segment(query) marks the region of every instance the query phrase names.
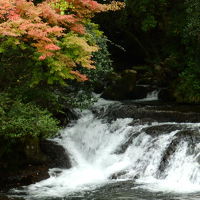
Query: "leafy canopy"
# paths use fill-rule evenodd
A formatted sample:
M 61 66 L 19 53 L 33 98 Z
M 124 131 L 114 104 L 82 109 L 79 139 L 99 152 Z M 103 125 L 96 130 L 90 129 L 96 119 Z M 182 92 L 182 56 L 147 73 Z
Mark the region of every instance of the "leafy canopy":
M 115 8 L 108 5 L 103 5 L 92 0 L 46 0 L 41 3 L 35 5 L 32 1 L 22 0 L 0 0 L 0 60 L 2 64 L 2 69 L 5 74 L 14 73 L 17 78 L 15 82 L 29 81 L 29 85 L 34 86 L 44 81 L 50 84 L 56 83 L 65 84 L 65 79 L 76 79 L 79 81 L 83 81 L 87 80 L 86 75 L 80 73 L 76 68 L 81 67 L 91 69 L 95 68 L 91 55 L 99 49 L 95 42 L 86 37 L 86 30 L 85 25 L 95 13 Z M 9 60 L 8 57 L 13 59 Z

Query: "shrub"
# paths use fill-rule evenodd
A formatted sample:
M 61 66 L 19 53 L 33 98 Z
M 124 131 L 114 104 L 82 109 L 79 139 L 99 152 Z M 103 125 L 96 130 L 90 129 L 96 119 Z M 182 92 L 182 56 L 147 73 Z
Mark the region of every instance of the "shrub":
M 192 68 L 188 67 L 185 71 L 180 74 L 180 81 L 178 85 L 175 90 L 175 96 L 178 102 L 191 103 L 200 103 L 200 81 L 199 76 L 200 78 L 200 72 L 198 69 L 198 67 L 193 66 Z
M 28 137 L 33 137 L 46 138 L 54 136 L 57 133 L 58 129 L 58 121 L 53 118 L 51 113 L 50 113 L 46 110 L 44 110 L 33 104 L 29 103 L 25 104 L 20 102 L 19 100 L 15 101 L 10 98 L 8 94 L 2 93 L 0 95 L 0 136 L 5 138 L 6 139 L 14 139 Z
M 90 40 L 96 41 L 95 42 L 99 48 L 98 51 L 94 52 L 93 53 L 93 59 L 95 63 L 95 70 L 89 70 L 85 68 L 82 68 L 81 71 L 88 76 L 90 82 L 95 83 L 95 82 L 104 81 L 107 74 L 111 73 L 113 71 L 112 66 L 112 62 L 110 58 L 110 53 L 108 52 L 108 48 L 107 44 L 108 40 L 106 36 L 104 35 L 102 31 L 99 30 L 99 26 L 96 24 L 92 23 L 88 23 L 86 27 L 87 28 L 87 32 L 90 37 Z

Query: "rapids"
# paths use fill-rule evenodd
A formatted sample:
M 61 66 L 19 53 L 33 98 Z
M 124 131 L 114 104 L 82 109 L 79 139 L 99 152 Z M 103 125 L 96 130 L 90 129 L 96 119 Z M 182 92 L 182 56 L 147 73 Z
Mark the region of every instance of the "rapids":
M 153 121 L 149 122 L 135 123 L 133 118 L 125 118 L 109 119 L 102 115 L 109 109 L 111 105 L 115 105 L 115 109 L 120 106 L 120 102 L 107 101 L 100 99 L 90 110 L 78 111 L 80 117 L 77 121 L 73 121 L 68 127 L 61 131 L 60 136 L 53 140 L 64 147 L 68 153 L 70 157 L 72 165 L 72 169 L 63 169 L 55 168 L 49 170 L 50 178 L 32 185 L 21 188 L 13 189 L 10 193 L 11 196 L 19 196 L 29 200 L 56 199 L 100 199 L 91 194 L 100 194 L 107 189 L 107 196 L 113 192 L 113 188 L 118 188 L 110 199 L 119 199 L 116 195 L 120 187 L 123 192 L 124 187 L 127 194 L 131 191 L 133 196 L 129 196 L 120 199 L 157 199 L 155 197 L 149 198 L 141 197 L 141 193 L 159 194 L 174 194 L 183 194 L 200 193 L 200 138 L 199 133 L 200 127 L 200 123 L 191 123 L 163 122 Z M 147 97 L 155 100 L 155 96 L 151 94 Z M 140 196 L 136 197 L 139 190 Z M 102 193 L 102 199 L 106 199 Z M 184 199 L 184 197 L 173 199 Z M 165 199 L 165 195 L 164 197 L 159 199 Z

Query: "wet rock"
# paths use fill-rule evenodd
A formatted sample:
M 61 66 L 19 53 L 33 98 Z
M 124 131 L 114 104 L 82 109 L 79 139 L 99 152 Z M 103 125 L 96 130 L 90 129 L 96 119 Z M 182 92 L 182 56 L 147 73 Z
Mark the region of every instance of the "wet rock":
M 163 134 L 168 134 L 172 132 L 173 131 L 180 130 L 184 128 L 184 126 L 183 125 L 173 124 L 166 124 L 162 125 L 159 125 L 148 127 L 141 130 L 148 134 L 152 136 L 157 136 Z
M 71 164 L 70 159 L 68 154 L 63 147 L 57 144 L 56 142 L 48 140 L 44 140 L 40 142 L 40 146 L 42 151 L 48 158 L 50 163 L 49 162 L 49 167 L 54 168 L 54 167 L 61 168 L 67 168 L 67 169 L 71 167 Z
M 126 141 L 120 145 L 114 153 L 117 154 L 121 154 L 125 153 L 127 149 L 132 143 L 134 139 L 135 138 L 141 133 L 133 133 L 135 134 L 130 134 L 132 135 L 128 136 Z
M 109 108 L 103 113 L 101 113 L 101 114 L 102 117 L 106 117 L 111 119 L 114 120 L 118 118 L 132 118 L 132 117 L 137 110 L 138 109 L 136 105 L 127 105 L 125 106 L 121 104 L 116 104 L 118 105 L 113 105 L 109 106 Z
M 25 156 L 26 162 L 29 164 L 41 164 L 47 161 L 47 157 L 46 157 L 41 150 L 40 146 L 40 142 L 39 138 L 35 137 L 28 137 L 24 139 L 22 143 L 24 150 L 23 149 Z
M 127 173 L 127 171 L 119 171 L 121 172 L 117 172 L 111 175 L 110 178 L 111 179 L 117 179 L 121 177 L 122 176 L 126 175 Z
M 172 141 L 166 150 L 162 158 L 158 169 L 157 176 L 159 178 L 165 178 L 166 176 L 165 172 L 164 174 L 166 168 L 168 167 L 171 159 L 171 157 L 175 152 L 177 148 L 178 144 L 179 146 L 180 141 L 175 139 L 175 140 Z
M 0 158 L 0 191 L 5 191 L 11 188 L 32 184 L 48 178 L 50 177 L 48 172 L 49 168 L 59 167 L 62 168 L 70 168 L 71 166 L 70 159 L 67 153 L 63 147 L 59 145 L 52 141 L 46 140 L 39 142 L 39 140 L 31 140 L 31 138 L 29 142 L 26 138 L 26 143 L 24 140 L 23 143 L 26 146 L 17 144 L 16 151 L 5 155 L 8 156 L 7 160 L 5 156 Z
M 18 197 L 8 197 L 2 194 L 0 194 L 0 200 L 25 200 L 22 198 L 18 198 L 20 197 L 16 198 Z
M 141 125 L 145 125 L 146 124 L 150 125 L 158 121 L 155 120 L 150 118 L 144 118 L 142 119 L 138 119 L 134 120 L 129 124 L 130 126 Z
M 0 192 L 3 191 L 7 191 L 8 189 L 18 187 L 35 183 L 45 179 L 49 178 L 48 169 L 49 169 L 48 166 L 44 165 L 37 166 L 31 165 L 27 165 L 29 166 L 23 166 L 23 168 L 19 169 L 16 171 L 8 171 L 0 172 L 0 178 L 1 176 L 0 183 Z
M 158 99 L 166 102 L 171 102 L 175 101 L 175 97 L 173 96 L 173 92 L 169 89 L 167 88 L 163 88 L 165 89 L 161 89 L 158 95 Z
M 196 160 L 200 166 L 200 154 L 196 159 Z
M 120 100 L 129 99 L 132 92 L 134 91 L 136 83 L 136 71 L 132 70 L 124 70 L 121 74 L 117 74 L 114 76 L 113 76 L 112 80 L 109 84 L 107 88 L 105 90 L 102 95 L 103 98 L 111 100 Z
M 29 165 L 42 165 L 47 162 L 47 158 L 43 152 L 41 151 L 39 143 L 39 139 L 34 137 L 27 137 L 21 138 L 13 142 L 8 141 L 6 138 L 0 137 L 1 142 L 4 147 L 6 148 L 6 152 L 5 150 L 1 150 L 0 163 L 0 172 L 5 173 L 3 172 L 16 171 Z
M 134 91 L 133 91 L 131 95 L 131 99 L 141 99 L 146 98 L 147 94 L 149 91 L 147 87 L 141 86 L 136 86 Z
M 58 119 L 60 123 L 61 126 L 67 126 L 71 120 L 76 120 L 78 117 L 74 111 L 70 109 L 67 108 L 67 104 L 66 107 L 62 112 L 60 112 L 54 113 L 54 117 Z
M 180 110 L 183 108 L 180 106 L 172 107 L 168 106 L 168 107 L 164 105 L 163 106 L 145 105 L 133 103 L 131 104 L 123 104 L 115 106 L 110 106 L 104 114 L 104 117 L 114 120 L 118 118 L 130 118 L 142 120 L 149 119 L 151 119 L 151 121 L 164 122 L 200 122 L 200 112 L 196 112 L 191 110 Z
M 53 168 L 55 169 L 51 169 L 49 172 L 50 176 L 57 177 L 62 173 L 62 170 L 58 168 Z
M 101 81 L 97 81 L 99 82 L 95 82 L 93 83 L 94 91 L 95 93 L 99 94 L 103 93 L 105 85 L 106 84 Z
M 188 146 L 188 149 L 187 154 L 190 155 L 197 154 L 199 153 L 199 149 L 196 149 L 197 144 L 199 144 L 200 142 L 200 134 L 199 130 L 190 129 L 186 129 L 184 130 L 180 130 L 180 131 L 176 133 L 176 135 L 172 141 L 169 145 L 164 153 L 158 169 L 158 177 L 161 178 L 165 178 L 166 174 L 165 175 L 165 170 L 166 170 L 170 163 L 171 159 L 179 146 L 182 142 L 187 142 Z M 197 163 L 198 161 L 198 156 L 197 158 Z

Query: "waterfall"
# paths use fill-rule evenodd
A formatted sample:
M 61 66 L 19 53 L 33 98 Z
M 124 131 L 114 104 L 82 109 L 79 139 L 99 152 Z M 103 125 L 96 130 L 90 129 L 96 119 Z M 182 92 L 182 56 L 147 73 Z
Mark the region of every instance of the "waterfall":
M 149 93 L 148 93 L 146 98 L 149 100 L 158 100 L 158 95 L 160 90 L 155 90 L 153 91 Z
M 134 100 L 137 102 L 143 101 L 141 102 L 148 101 L 156 101 L 160 98 L 158 98 L 158 93 L 159 95 L 160 90 L 154 90 L 152 91 L 147 93 L 146 98 Z
M 160 123 L 156 122 L 140 124 L 133 124 L 133 118 L 128 118 L 112 120 L 103 119 L 91 111 L 109 109 L 109 105 L 118 103 L 101 100 L 90 110 L 85 110 L 80 113 L 80 118 L 76 121 L 72 122 L 68 127 L 61 131 L 61 136 L 53 140 L 64 147 L 71 157 L 72 169 L 50 169 L 50 178 L 19 190 L 13 191 L 16 193 L 26 193 L 26 199 L 35 199 L 64 197 L 76 192 L 92 190 L 113 182 L 131 180 L 135 182 L 138 187 L 153 191 L 195 192 L 200 190 L 200 146 L 198 133 L 200 128 L 200 123 L 178 123 L 172 122 Z M 191 131 L 192 136 L 187 134 L 187 131 Z

